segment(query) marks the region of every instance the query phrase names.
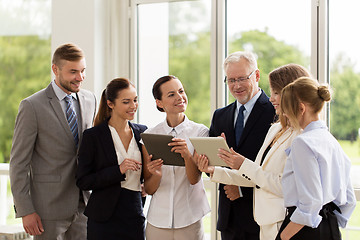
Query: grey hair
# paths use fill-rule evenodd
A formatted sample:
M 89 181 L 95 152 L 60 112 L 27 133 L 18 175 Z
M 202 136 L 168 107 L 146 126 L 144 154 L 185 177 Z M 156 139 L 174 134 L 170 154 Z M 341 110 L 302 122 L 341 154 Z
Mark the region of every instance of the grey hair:
M 224 71 L 226 72 L 226 69 L 229 63 L 234 63 L 239 62 L 242 58 L 247 60 L 248 64 L 249 62 L 249 67 L 252 69 L 257 69 L 257 62 L 255 54 L 251 53 L 253 52 L 243 51 L 236 51 L 238 52 L 231 53 L 225 60 L 223 66 Z

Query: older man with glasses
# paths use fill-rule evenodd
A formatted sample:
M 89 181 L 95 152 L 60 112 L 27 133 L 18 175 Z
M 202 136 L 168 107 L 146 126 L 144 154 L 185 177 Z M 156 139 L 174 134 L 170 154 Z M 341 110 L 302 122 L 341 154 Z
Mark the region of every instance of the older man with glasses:
M 257 62 L 253 53 L 239 51 L 231 54 L 227 57 L 224 63 L 224 70 L 226 74 L 225 83 L 227 83 L 230 93 L 235 97 L 236 101 L 223 108 L 217 109 L 214 113 L 210 129 L 210 137 L 224 135 L 229 146 L 239 153 L 249 159 L 255 159 L 270 126 L 274 119 L 275 113 L 274 109 L 267 95 L 259 88 L 260 72 L 257 67 Z M 253 189 L 251 188 L 220 184 L 219 191 L 219 207 L 218 211 L 219 215 L 217 228 L 221 233 L 222 240 L 259 240 L 259 227 L 254 220 L 253 215 Z

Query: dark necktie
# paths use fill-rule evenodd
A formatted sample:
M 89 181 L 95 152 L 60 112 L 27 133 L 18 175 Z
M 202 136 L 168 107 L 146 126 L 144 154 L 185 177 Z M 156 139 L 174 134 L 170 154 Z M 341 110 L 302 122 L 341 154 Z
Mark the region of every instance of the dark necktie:
M 79 139 L 78 134 L 78 129 L 76 112 L 75 111 L 72 102 L 72 97 L 71 95 L 67 95 L 65 98 L 65 100 L 67 104 L 66 113 L 66 117 L 71 131 L 76 145 L 77 147 Z
M 236 145 L 238 146 L 243 131 L 244 125 L 244 116 L 243 112 L 245 109 L 246 108 L 242 105 L 239 110 L 238 116 L 235 125 L 235 133 Z

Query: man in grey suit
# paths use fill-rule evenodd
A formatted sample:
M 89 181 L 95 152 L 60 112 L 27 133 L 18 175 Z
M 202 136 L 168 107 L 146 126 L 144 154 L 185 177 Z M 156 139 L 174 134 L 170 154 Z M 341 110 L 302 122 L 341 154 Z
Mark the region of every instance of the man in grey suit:
M 82 192 L 77 188 L 75 176 L 77 164 L 77 153 L 82 137 L 82 132 L 86 129 L 92 127 L 93 120 L 96 112 L 96 100 L 94 94 L 85 90 L 80 90 L 81 84 L 85 77 L 86 62 L 83 51 L 74 44 L 64 44 L 57 48 L 53 56 L 52 70 L 56 78 L 45 88 L 20 102 L 19 110 L 16 120 L 10 160 L 10 174 L 11 188 L 14 200 L 16 217 L 22 217 L 23 226 L 26 232 L 38 239 L 86 239 L 86 225 L 87 219 L 83 213 L 89 192 Z

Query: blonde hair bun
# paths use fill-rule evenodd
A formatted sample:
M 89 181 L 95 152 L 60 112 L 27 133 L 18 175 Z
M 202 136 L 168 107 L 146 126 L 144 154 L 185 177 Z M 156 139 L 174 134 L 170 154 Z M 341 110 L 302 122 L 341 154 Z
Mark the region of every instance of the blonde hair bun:
M 318 93 L 319 97 L 325 101 L 326 102 L 330 101 L 331 99 L 331 92 L 328 86 L 326 85 L 320 85 L 318 88 Z

